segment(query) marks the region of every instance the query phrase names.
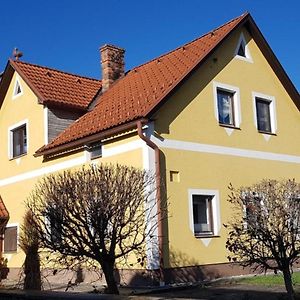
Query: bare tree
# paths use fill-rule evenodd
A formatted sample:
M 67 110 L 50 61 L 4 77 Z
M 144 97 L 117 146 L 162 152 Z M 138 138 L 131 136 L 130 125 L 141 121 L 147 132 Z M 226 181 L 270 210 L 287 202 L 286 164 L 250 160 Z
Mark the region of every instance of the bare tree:
M 292 180 L 279 181 L 273 180 L 263 180 L 260 182 L 248 187 L 243 187 L 239 189 L 234 189 L 231 185 L 230 188 L 229 202 L 233 204 L 235 210 L 230 223 L 225 225 L 229 230 L 228 238 L 226 244 L 226 248 L 232 253 L 227 257 L 231 261 L 237 261 L 243 266 L 250 266 L 255 269 L 268 270 L 272 270 L 276 273 L 278 270 L 282 271 L 287 292 L 290 299 L 294 299 L 294 290 L 292 282 L 292 268 L 297 259 L 300 252 L 300 184 Z
M 41 277 L 40 264 L 39 245 L 40 245 L 38 233 L 34 224 L 33 216 L 31 212 L 27 211 L 24 217 L 23 223 L 21 227 L 21 231 L 19 239 L 19 244 L 22 249 L 26 255 L 23 267 L 25 277 L 24 280 L 24 290 L 41 290 Z
M 105 276 L 107 287 L 107 293 L 118 294 L 118 289 L 114 275 L 115 262 L 126 261 L 129 255 L 135 253 L 138 257 L 138 261 L 143 260 L 145 253 L 145 242 L 147 238 L 153 238 L 156 229 L 157 219 L 156 205 L 154 191 L 155 191 L 154 176 L 144 171 L 131 167 L 116 165 L 105 165 L 101 164 L 82 168 L 78 170 L 68 171 L 48 176 L 39 181 L 27 202 L 27 206 L 34 216 L 36 226 L 42 246 L 57 254 L 57 259 L 64 262 L 73 263 L 87 260 L 99 263 Z

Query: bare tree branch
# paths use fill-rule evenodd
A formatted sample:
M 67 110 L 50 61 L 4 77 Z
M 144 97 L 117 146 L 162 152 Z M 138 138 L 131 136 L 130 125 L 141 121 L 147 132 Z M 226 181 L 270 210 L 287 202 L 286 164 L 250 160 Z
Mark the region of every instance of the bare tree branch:
M 74 171 L 66 171 L 43 178 L 36 186 L 27 202 L 27 206 L 33 215 L 38 233 L 43 247 L 57 254 L 57 261 L 72 264 L 89 259 L 96 261 L 101 265 L 108 285 L 108 293 L 119 293 L 113 275 L 113 270 L 117 259 L 125 261 L 130 253 L 138 253 L 140 258 L 145 255 L 145 239 L 154 236 L 157 225 L 156 203 L 153 199 L 155 190 L 155 179 L 153 175 L 135 168 L 118 165 L 94 165 Z
M 228 201 L 233 205 L 234 213 L 230 222 L 224 226 L 229 229 L 226 247 L 230 252 L 228 260 L 240 262 L 242 266 L 251 266 L 256 269 L 266 270 L 270 269 L 275 271 L 279 270 L 283 272 L 286 288 L 289 295 L 290 299 L 294 299 L 294 292 L 291 278 L 292 266 L 298 258 L 300 249 L 300 184 L 292 180 L 281 181 L 271 180 L 263 180 L 257 184 L 247 187 L 236 189 L 231 185 L 229 186 L 230 192 Z

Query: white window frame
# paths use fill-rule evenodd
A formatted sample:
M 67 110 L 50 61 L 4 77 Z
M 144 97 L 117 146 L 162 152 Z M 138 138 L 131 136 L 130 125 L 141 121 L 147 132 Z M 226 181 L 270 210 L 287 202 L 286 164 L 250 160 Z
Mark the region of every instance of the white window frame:
M 14 159 L 22 156 L 28 154 L 29 150 L 29 132 L 28 119 L 23 120 L 13 125 L 8 128 L 8 155 L 9 159 Z M 13 154 L 13 131 L 19 127 L 23 126 L 24 124 L 26 127 L 26 136 L 27 148 L 27 152 L 19 156 L 14 157 Z
M 218 190 L 196 189 L 188 189 L 188 197 L 189 217 L 189 221 L 190 229 L 193 234 L 195 238 L 204 238 L 216 236 L 219 236 L 221 227 L 220 208 L 219 192 Z M 212 207 L 212 216 L 213 222 L 212 234 L 195 235 L 194 228 L 193 204 L 193 195 L 213 196 L 212 197 L 211 203 Z
M 14 85 L 12 99 L 15 99 L 23 95 L 23 88 L 20 81 L 20 78 L 17 74 L 16 76 L 15 83 Z M 19 85 L 21 91 L 20 93 L 16 93 L 17 91 L 17 86 Z
M 240 91 L 238 87 L 218 82 L 213 82 L 213 86 L 214 106 L 215 118 L 220 126 L 224 127 L 224 128 L 230 136 L 234 129 L 240 128 L 241 122 L 241 114 L 240 95 Z M 234 120 L 234 124 L 233 126 L 219 123 L 218 101 L 218 90 L 222 90 L 233 94 L 233 108 Z
M 243 33 L 241 33 L 236 47 L 234 53 L 234 57 L 241 60 L 248 62 L 253 63 L 253 62 L 249 49 L 248 45 L 247 45 L 245 37 Z M 238 55 L 238 53 L 241 43 L 243 43 L 245 48 L 244 47 L 246 57 Z
M 20 229 L 19 227 L 19 223 L 7 223 L 7 226 L 6 224 L 5 229 L 8 228 L 13 227 L 17 227 L 17 247 L 16 251 L 14 251 L 4 252 L 4 235 L 3 238 L 2 245 L 3 253 L 4 255 L 18 252 L 19 250 L 19 233 Z
M 257 92 L 252 92 L 253 107 L 253 111 L 254 121 L 255 127 L 259 133 L 263 134 L 266 138 L 271 134 L 272 135 L 276 134 L 277 130 L 277 126 L 276 109 L 276 102 L 275 97 Z M 271 128 L 271 132 L 263 132 L 258 130 L 258 126 L 256 106 L 256 99 L 258 98 L 264 100 L 270 103 L 269 107 L 270 109 L 270 118 Z

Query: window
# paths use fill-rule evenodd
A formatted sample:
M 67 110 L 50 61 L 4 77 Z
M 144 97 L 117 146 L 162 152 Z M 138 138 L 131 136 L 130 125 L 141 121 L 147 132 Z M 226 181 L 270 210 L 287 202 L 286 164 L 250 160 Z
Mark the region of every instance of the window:
M 62 212 L 61 212 L 54 206 L 49 206 L 46 213 L 46 218 L 45 223 L 47 228 L 48 236 L 51 242 L 51 243 L 59 245 L 60 244 L 62 240 L 63 222 L 63 217 Z
M 11 155 L 13 159 L 14 158 L 27 153 L 27 135 L 26 124 L 24 124 L 20 126 L 11 130 L 12 151 Z
M 102 147 L 101 143 L 96 143 L 89 145 L 87 148 L 87 150 L 89 154 L 89 158 L 92 160 L 97 158 L 102 157 Z
M 4 237 L 4 252 L 16 252 L 17 250 L 17 238 L 18 230 L 17 226 L 9 226 L 5 228 Z
M 239 46 L 238 49 L 237 55 L 244 57 L 246 57 L 245 46 L 245 45 L 244 41 L 242 41 Z
M 275 106 L 275 99 L 274 97 L 261 94 L 257 93 L 253 93 L 254 112 L 255 124 L 257 128 L 258 131 L 265 134 L 275 134 L 277 129 L 276 121 Z
M 13 99 L 23 94 L 22 88 L 20 82 L 18 78 L 17 78 L 15 82 L 15 85 L 13 91 Z
M 242 60 L 249 62 L 253 62 L 251 57 L 250 52 L 247 45 L 245 37 L 243 33 L 241 33 L 240 37 L 237 44 L 234 54 L 235 57 Z
M 221 124 L 233 126 L 235 125 L 234 118 L 234 103 L 233 96 L 234 98 L 234 93 L 219 89 L 217 89 L 217 93 L 218 111 L 218 115 L 219 123 Z
M 207 195 L 193 195 L 192 198 L 193 212 L 194 234 L 197 236 L 203 234 L 213 234 L 213 228 L 212 207 L 212 200 L 213 196 Z
M 214 104 L 215 117 L 219 125 L 220 125 L 224 128 L 229 136 L 235 129 L 239 128 L 241 122 L 240 101 L 240 97 L 239 88 L 229 85 L 217 82 L 213 82 L 213 86 Z
M 216 236 L 219 234 L 221 227 L 219 207 L 219 192 L 215 190 L 207 190 L 193 189 L 189 189 L 188 193 L 189 195 L 189 212 L 190 228 L 193 233 L 194 237 L 202 238 Z
M 257 124 L 257 128 L 259 131 L 266 132 L 272 132 L 271 127 L 270 108 L 270 101 L 266 101 L 265 99 L 256 98 L 256 110 Z

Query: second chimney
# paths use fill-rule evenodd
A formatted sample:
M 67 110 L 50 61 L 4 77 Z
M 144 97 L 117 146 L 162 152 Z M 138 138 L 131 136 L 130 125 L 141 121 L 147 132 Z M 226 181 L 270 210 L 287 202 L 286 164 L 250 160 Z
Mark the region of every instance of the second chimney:
M 125 69 L 124 56 L 125 50 L 121 48 L 111 45 L 105 45 L 100 48 L 101 59 L 102 75 L 102 90 L 103 92 L 107 90 L 114 82 L 125 74 Z

